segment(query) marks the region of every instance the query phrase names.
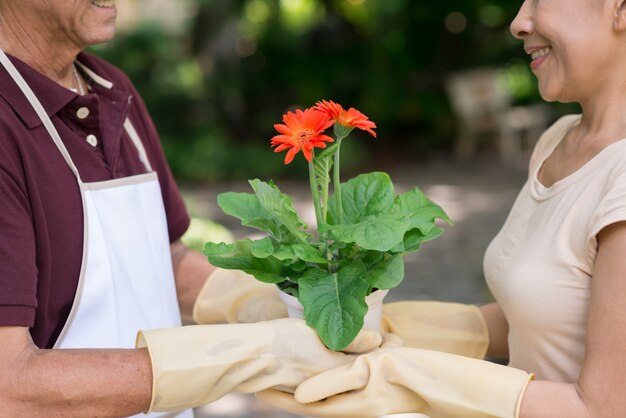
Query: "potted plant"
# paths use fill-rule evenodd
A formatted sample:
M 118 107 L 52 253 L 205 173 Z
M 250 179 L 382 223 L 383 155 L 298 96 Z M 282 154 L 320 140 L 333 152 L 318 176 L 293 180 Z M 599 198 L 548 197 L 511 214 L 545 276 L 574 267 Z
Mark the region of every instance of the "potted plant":
M 274 283 L 285 293 L 294 297 L 302 304 L 307 324 L 316 330 L 322 341 L 331 349 L 341 350 L 351 343 L 362 327 L 368 309 L 366 298 L 371 294 L 396 287 L 404 278 L 404 255 L 418 250 L 422 243 L 437 237 L 444 231 L 435 223 L 437 219 L 452 223 L 443 209 L 431 201 L 416 187 L 402 194 L 396 194 L 390 177 L 384 171 L 361 174 L 342 184 L 340 178 L 340 153 L 342 141 L 357 127 L 376 137 L 375 124 L 355 108 L 346 109 L 331 101 L 323 101 L 310 108 L 285 113 L 282 124 L 274 125 L 278 133 L 270 142 L 276 152 L 287 151 L 284 164 L 289 164 L 301 150 L 308 162 L 310 186 L 317 224 L 316 233 L 312 233 L 298 215 L 289 196 L 281 192 L 276 184 L 255 179 L 249 181 L 254 193 L 224 192 L 217 197 L 218 204 L 226 214 L 239 218 L 242 224 L 265 232 L 266 236 L 258 240 L 243 239 L 231 244 L 210 242 L 205 245 L 204 253 L 212 264 L 221 268 L 242 270 L 263 282 Z M 324 133 L 334 126 L 334 139 Z M 333 194 L 329 193 L 331 182 Z

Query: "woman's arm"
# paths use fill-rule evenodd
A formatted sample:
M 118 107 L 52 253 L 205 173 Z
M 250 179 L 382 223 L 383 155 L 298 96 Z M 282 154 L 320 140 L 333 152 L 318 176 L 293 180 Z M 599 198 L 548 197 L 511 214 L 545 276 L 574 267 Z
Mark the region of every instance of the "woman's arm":
M 585 358 L 577 385 L 545 382 L 531 382 L 522 402 L 521 418 L 574 417 L 623 417 L 626 410 L 626 366 L 626 222 L 619 222 L 604 228 L 598 235 L 598 251 L 593 274 L 588 317 Z
M 146 411 L 150 405 L 152 388 L 152 375 L 150 358 L 146 349 L 117 350 L 111 349 L 102 350 L 62 349 L 46 350 L 38 349 L 34 344 L 26 327 L 0 327 L 0 411 L 0 417 L 10 417 L 125 416 L 133 415 Z

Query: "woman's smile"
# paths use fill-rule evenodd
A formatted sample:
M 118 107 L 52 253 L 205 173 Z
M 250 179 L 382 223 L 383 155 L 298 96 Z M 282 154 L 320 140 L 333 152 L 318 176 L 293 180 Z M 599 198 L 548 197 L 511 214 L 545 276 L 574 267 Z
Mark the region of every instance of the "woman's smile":
M 527 48 L 527 52 L 531 57 L 532 60 L 530 64 L 531 68 L 534 69 L 538 68 L 545 60 L 549 56 L 552 51 L 551 47 L 545 46 L 547 47 L 543 47 Z

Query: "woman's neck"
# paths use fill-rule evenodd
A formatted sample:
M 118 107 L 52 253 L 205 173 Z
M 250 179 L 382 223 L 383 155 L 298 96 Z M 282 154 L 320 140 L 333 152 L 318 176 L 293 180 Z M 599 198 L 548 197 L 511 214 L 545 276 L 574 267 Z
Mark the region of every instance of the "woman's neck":
M 604 87 L 597 88 L 593 94 L 586 100 L 580 102 L 583 116 L 580 125 L 583 130 L 587 132 L 589 137 L 622 139 L 626 136 L 626 97 L 623 93 L 626 88 L 626 76 L 623 80 L 614 80 L 604 83 Z
M 620 109 L 608 108 L 603 112 L 597 112 L 587 111 L 584 107 L 581 121 L 577 129 L 580 134 L 579 138 L 589 138 L 594 140 L 594 142 L 609 144 L 621 139 L 626 138 L 626 106 Z

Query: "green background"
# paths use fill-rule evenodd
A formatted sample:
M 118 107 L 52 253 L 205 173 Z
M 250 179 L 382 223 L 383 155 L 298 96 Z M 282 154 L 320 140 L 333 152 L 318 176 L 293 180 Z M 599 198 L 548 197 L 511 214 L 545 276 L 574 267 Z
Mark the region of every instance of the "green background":
M 451 73 L 475 67 L 497 67 L 516 104 L 527 104 L 539 101 L 535 81 L 520 42 L 510 35 L 508 27 L 522 1 L 457 0 L 453 1 L 363 0 L 186 0 L 188 15 L 173 29 L 157 21 L 142 21 L 119 32 L 114 42 L 92 48 L 95 52 L 122 68 L 131 78 L 144 98 L 160 132 L 165 150 L 176 178 L 183 183 L 208 183 L 228 179 L 265 178 L 287 176 L 305 177 L 306 165 L 300 156 L 289 167 L 282 164 L 283 155 L 275 155 L 269 145 L 274 123 L 279 123 L 284 112 L 295 107 L 309 107 L 319 100 L 328 99 L 359 109 L 378 124 L 379 138 L 374 140 L 366 134 L 354 135 L 343 154 L 345 170 L 362 169 L 369 165 L 384 171 L 386 166 L 403 162 L 418 163 L 432 156 L 450 153 L 459 129 L 445 90 L 445 80 Z M 555 116 L 571 109 L 567 107 L 555 107 Z

